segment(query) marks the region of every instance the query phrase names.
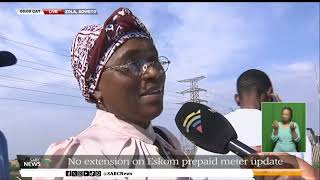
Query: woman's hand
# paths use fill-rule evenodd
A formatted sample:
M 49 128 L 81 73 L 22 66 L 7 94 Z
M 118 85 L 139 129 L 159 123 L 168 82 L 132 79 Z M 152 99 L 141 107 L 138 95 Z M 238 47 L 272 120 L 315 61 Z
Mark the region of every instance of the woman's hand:
M 272 125 L 275 130 L 277 130 L 279 128 L 279 124 L 277 120 L 274 120 Z
M 290 126 L 291 131 L 294 131 L 296 127 L 294 122 L 292 122 L 291 121 Z

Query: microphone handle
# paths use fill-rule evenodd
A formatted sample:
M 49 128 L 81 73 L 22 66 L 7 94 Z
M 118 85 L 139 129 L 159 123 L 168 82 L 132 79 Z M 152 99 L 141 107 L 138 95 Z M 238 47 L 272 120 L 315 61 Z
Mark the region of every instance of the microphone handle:
M 230 151 L 231 151 L 240 157 L 244 159 L 247 156 L 251 154 L 256 153 L 256 151 L 248 146 L 241 142 L 236 139 L 231 141 L 230 141 L 228 146 Z

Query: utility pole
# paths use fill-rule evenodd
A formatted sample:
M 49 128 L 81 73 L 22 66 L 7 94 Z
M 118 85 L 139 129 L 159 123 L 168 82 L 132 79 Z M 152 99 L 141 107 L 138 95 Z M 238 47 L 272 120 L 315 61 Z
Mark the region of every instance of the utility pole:
M 188 79 L 180 80 L 177 82 L 184 83 L 190 83 L 190 85 L 191 85 L 189 89 L 186 89 L 180 92 L 176 92 L 183 95 L 189 93 L 190 93 L 190 100 L 186 102 L 209 103 L 208 102 L 208 101 L 200 99 L 199 93 L 200 91 L 207 92 L 207 90 L 198 87 L 198 82 L 203 79 L 207 77 L 204 76 L 201 76 L 192 78 Z M 195 145 L 192 143 L 186 138 L 181 134 L 181 139 L 183 151 L 188 155 L 194 156 L 196 152 L 197 149 Z M 177 104 L 184 104 L 185 102 L 181 102 Z

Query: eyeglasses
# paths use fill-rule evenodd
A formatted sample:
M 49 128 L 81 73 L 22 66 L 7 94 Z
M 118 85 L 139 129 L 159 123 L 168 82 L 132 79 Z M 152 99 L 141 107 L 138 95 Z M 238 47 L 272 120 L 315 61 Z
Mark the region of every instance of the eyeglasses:
M 152 66 L 158 69 L 163 73 L 166 72 L 171 62 L 165 56 L 161 56 L 157 59 L 153 61 L 141 60 L 130 61 L 127 63 L 122 65 L 106 67 L 105 70 L 117 70 L 125 73 L 129 73 L 139 78 L 144 75 L 149 67 Z

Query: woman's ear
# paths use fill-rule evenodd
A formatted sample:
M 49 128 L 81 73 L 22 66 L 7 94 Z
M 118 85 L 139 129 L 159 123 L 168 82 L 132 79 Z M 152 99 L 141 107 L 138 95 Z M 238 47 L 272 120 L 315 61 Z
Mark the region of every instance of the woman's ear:
M 92 94 L 94 98 L 96 103 L 100 102 L 98 101 L 100 100 L 101 102 L 102 96 L 102 95 L 100 91 L 99 90 L 95 90 L 93 94 Z
M 270 87 L 269 88 L 266 95 L 267 95 L 267 99 L 270 99 L 272 102 L 273 97 L 272 99 L 273 93 L 273 87 L 272 86 Z
M 107 110 L 103 102 L 104 102 L 103 99 L 101 91 L 100 92 L 97 88 L 92 95 L 95 100 L 96 105 L 98 109 L 105 110 L 105 111 Z

